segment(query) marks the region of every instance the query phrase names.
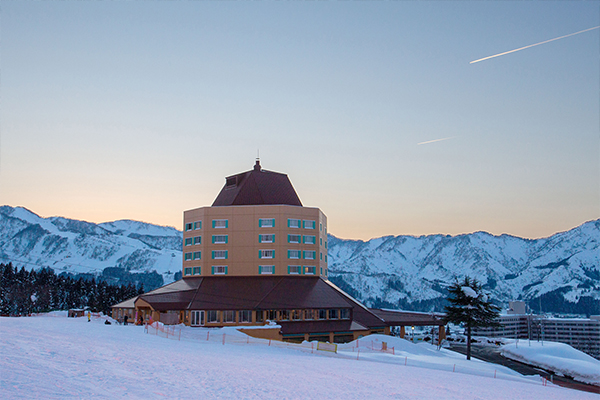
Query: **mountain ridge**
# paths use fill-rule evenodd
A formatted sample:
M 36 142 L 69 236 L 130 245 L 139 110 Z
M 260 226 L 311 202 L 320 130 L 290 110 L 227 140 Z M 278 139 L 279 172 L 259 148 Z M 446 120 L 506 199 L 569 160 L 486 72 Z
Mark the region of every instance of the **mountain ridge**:
M 552 302 L 568 306 L 579 303 L 583 299 L 594 307 L 600 306 L 600 219 L 586 222 L 572 229 L 539 239 L 522 238 L 507 234 L 495 235 L 482 231 L 452 235 L 389 235 L 367 240 L 348 240 L 328 235 L 328 253 L 329 279 L 368 305 L 429 311 L 441 311 L 446 294 L 444 289 L 456 279 L 466 275 L 478 278 L 497 302 L 522 299 L 540 303 Z M 121 269 L 131 274 L 158 273 L 166 284 L 180 276 L 182 261 L 182 232 L 174 228 L 126 219 L 99 224 L 62 217 L 43 218 L 23 207 L 0 206 L 0 262 L 12 262 L 16 265 L 26 264 L 28 268 L 51 267 L 58 273 L 102 275 L 107 267 Z M 600 313 L 592 308 L 584 313 Z M 550 303 L 542 309 L 550 309 Z

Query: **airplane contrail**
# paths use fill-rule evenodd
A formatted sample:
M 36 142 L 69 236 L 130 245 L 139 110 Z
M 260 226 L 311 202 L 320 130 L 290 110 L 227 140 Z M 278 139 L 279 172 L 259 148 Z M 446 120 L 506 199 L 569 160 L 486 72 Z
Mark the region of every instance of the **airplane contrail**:
M 423 142 L 417 143 L 417 145 L 421 145 L 426 144 L 437 142 L 452 139 L 456 137 L 446 137 L 448 138 L 444 138 L 432 140 Z
M 476 60 L 470 62 L 470 64 L 476 63 L 482 61 L 497 57 L 525 49 L 532 47 L 550 42 L 564 38 L 582 33 L 596 29 L 600 28 L 600 26 L 595 26 L 597 27 L 590 28 L 573 33 L 562 36 L 548 40 L 533 44 L 512 50 L 494 55 L 486 57 Z

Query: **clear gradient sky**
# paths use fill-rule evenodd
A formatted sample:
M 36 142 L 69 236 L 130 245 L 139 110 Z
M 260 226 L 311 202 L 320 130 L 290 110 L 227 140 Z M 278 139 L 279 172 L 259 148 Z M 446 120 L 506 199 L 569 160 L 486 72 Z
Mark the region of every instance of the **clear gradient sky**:
M 600 35 L 598 29 L 470 65 L 471 61 L 600 25 L 600 1 L 455 2 L 425 1 L 371 2 L 157 2 L 3 1 L 1 7 L 0 204 L 26 207 L 45 217 L 57 215 L 96 222 L 132 219 L 181 228 L 183 210 L 211 205 L 227 176 L 252 168 L 259 148 L 263 168 L 288 174 L 304 205 L 319 207 L 328 216 L 329 232 L 339 237 L 367 239 L 384 235 L 459 234 L 481 230 L 527 237 L 547 236 L 600 217 Z

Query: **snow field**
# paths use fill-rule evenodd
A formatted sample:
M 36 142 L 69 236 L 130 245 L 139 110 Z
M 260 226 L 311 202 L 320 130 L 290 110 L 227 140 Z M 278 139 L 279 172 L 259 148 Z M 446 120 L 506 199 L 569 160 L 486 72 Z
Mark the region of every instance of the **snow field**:
M 254 342 L 250 345 L 243 345 L 244 335 L 232 329 L 212 330 L 242 341 L 237 345 L 227 341 L 203 340 L 208 329 L 183 328 L 181 340 L 169 340 L 157 335 L 144 333 L 144 327 L 115 325 L 104 325 L 102 318 L 88 323 L 86 318 L 73 318 L 41 316 L 28 318 L 0 318 L 0 397 L 8 399 L 107 398 L 133 398 L 156 399 L 160 398 L 311 399 L 501 399 L 598 399 L 597 395 L 551 386 L 543 386 L 539 378 L 526 378 L 509 371 L 498 372 L 498 378 L 487 377 L 388 362 L 389 359 L 406 357 L 436 366 L 467 363 L 460 355 L 448 354 L 446 350 L 437 351 L 434 346 L 423 344 L 415 345 L 404 340 L 380 335 L 364 338 L 359 343 L 360 357 L 357 362 L 351 343 L 340 347 L 340 355 L 295 350 L 293 346 L 282 347 Z M 367 350 L 369 340 L 377 350 L 383 338 L 397 355 Z M 468 363 L 474 370 L 489 371 L 500 367 L 477 361 Z
M 566 344 L 557 342 L 545 341 L 541 342 L 522 340 L 518 342 L 515 340 L 505 340 L 511 343 L 502 346 L 502 352 L 504 356 L 510 358 L 556 372 L 563 375 L 567 375 L 579 381 L 600 386 L 600 361 Z

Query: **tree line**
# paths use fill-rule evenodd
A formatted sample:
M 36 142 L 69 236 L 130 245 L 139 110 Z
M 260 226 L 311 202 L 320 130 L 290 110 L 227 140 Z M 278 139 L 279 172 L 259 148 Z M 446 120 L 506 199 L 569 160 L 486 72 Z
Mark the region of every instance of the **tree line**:
M 44 268 L 37 270 L 27 270 L 24 266 L 20 269 L 13 267 L 12 263 L 4 264 L 0 263 L 0 315 L 7 316 L 13 316 L 28 315 L 33 313 L 89 307 L 93 311 L 108 314 L 112 305 L 144 293 L 143 284 L 138 287 L 131 283 L 124 285 L 113 285 L 101 280 L 97 282 L 94 278 L 88 280 L 84 279 L 75 279 L 67 275 L 56 275 L 52 268 Z

